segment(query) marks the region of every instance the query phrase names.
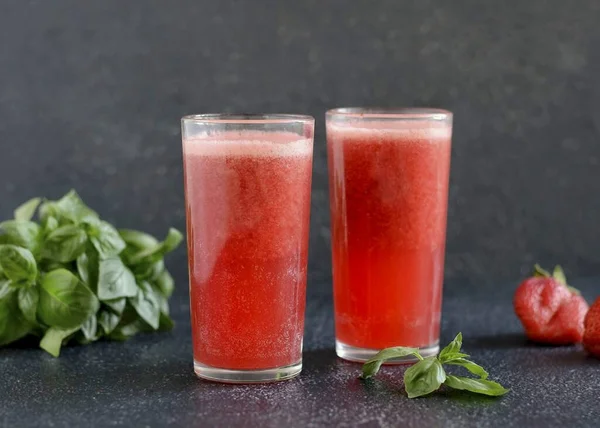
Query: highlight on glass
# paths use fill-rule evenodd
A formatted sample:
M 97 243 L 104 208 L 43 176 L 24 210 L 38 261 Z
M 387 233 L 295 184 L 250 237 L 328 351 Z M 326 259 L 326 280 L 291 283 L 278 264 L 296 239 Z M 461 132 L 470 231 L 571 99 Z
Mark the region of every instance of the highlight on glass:
M 336 343 L 337 356 L 354 361 L 366 361 L 383 348 L 394 346 L 418 347 L 423 357 L 438 353 L 440 326 L 452 126 L 452 113 L 446 110 L 413 108 L 387 109 L 341 108 L 327 111 L 326 120 L 329 176 Z M 399 363 L 414 361 L 411 356 L 393 361 Z
M 314 124 L 313 117 L 297 115 L 242 115 L 209 114 L 188 116 L 182 118 L 182 131 L 185 193 L 186 197 L 191 317 L 195 372 L 199 377 L 215 381 L 241 383 L 264 382 L 288 379 L 300 373 L 302 366 L 302 347 L 305 305 Z

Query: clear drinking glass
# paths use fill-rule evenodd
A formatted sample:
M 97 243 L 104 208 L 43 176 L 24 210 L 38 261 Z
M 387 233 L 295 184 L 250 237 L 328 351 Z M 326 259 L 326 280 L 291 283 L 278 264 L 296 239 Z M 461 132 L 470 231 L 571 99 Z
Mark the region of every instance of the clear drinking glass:
M 452 113 L 444 110 L 415 108 L 385 109 L 343 108 L 327 111 L 326 119 L 329 174 L 336 341 L 336 353 L 342 358 L 355 361 L 365 361 L 384 348 L 394 346 L 419 347 L 423 356 L 435 355 L 438 351 L 445 244 L 452 124 Z M 391 362 L 411 362 L 413 356 Z
M 188 116 L 182 118 L 182 132 L 187 221 L 191 314 L 195 372 L 199 377 L 216 381 L 243 383 L 283 380 L 299 374 L 302 367 L 302 343 L 304 322 L 314 124 L 313 117 L 296 115 L 242 115 L 209 114 Z

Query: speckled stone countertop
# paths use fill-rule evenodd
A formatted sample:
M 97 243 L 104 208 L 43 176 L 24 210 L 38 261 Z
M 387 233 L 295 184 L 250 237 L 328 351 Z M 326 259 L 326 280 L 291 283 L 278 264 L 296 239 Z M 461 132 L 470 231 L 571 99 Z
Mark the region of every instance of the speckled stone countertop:
M 91 346 L 66 348 L 57 360 L 36 349 L 15 348 L 0 350 L 0 427 L 91 427 L 118 426 L 136 427 L 191 426 L 308 427 L 335 426 L 362 427 L 501 427 L 597 426 L 600 421 L 600 361 L 587 356 L 580 347 L 542 347 L 527 343 L 512 309 L 511 298 L 514 287 L 509 284 L 493 287 L 470 288 L 450 283 L 445 286 L 442 342 L 448 342 L 458 330 L 464 333 L 464 349 L 491 371 L 491 376 L 512 389 L 505 397 L 496 400 L 460 392 L 441 392 L 427 398 L 409 400 L 403 393 L 402 367 L 386 367 L 378 378 L 365 383 L 357 379 L 361 366 L 337 359 L 334 352 L 331 295 L 320 292 L 309 293 L 303 373 L 293 380 L 275 384 L 244 386 L 223 385 L 200 381 L 193 373 L 187 296 L 182 289 L 173 299 L 173 312 L 178 326 L 170 333 L 142 335 L 124 343 L 99 343 Z M 599 279 L 585 279 L 573 282 L 590 301 L 597 294 Z

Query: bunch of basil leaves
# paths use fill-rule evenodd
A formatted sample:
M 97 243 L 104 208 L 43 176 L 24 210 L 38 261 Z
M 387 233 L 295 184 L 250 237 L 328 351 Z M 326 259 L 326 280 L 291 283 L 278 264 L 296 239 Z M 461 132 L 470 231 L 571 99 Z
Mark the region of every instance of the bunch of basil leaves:
M 176 229 L 170 229 L 164 241 L 160 242 L 150 235 L 134 230 L 118 230 L 85 205 L 75 191 L 71 191 L 57 201 L 33 199 L 15 209 L 14 219 L 0 223 L 0 347 L 30 335 L 41 337 L 40 347 L 54 356 L 59 356 L 61 346 L 72 340 L 84 344 L 101 339 L 124 340 L 141 331 L 168 330 L 174 325 L 169 315 L 168 299 L 173 292 L 174 282 L 163 262 L 164 256 L 180 244 L 182 236 Z M 39 222 L 32 220 L 37 210 Z

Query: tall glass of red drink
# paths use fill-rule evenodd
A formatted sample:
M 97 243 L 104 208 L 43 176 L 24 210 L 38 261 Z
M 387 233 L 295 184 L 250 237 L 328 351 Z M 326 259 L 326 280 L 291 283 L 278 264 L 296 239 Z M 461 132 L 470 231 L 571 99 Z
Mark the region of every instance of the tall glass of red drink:
M 185 192 L 186 196 L 191 318 L 195 372 L 199 377 L 216 381 L 245 383 L 284 380 L 300 373 L 302 366 L 302 345 L 304 321 L 314 123 L 313 117 L 289 115 L 195 115 L 182 118 L 182 129 Z
M 336 353 L 342 358 L 355 361 L 365 361 L 383 348 L 394 346 L 419 347 L 424 357 L 438 352 L 445 243 L 452 123 L 452 114 L 446 110 L 428 109 L 372 109 L 350 108 L 330 110 L 326 117 L 329 175 L 336 342 Z M 392 361 L 398 363 L 412 361 L 412 357 Z

